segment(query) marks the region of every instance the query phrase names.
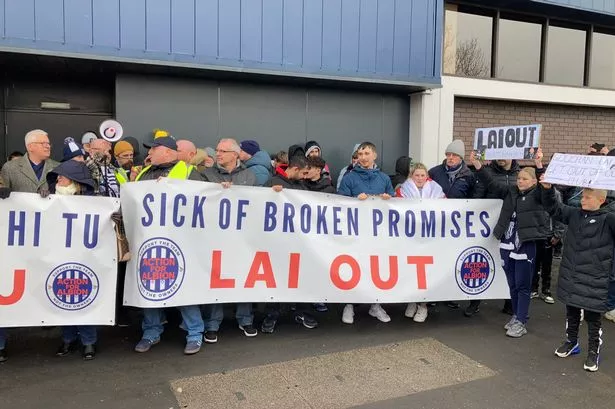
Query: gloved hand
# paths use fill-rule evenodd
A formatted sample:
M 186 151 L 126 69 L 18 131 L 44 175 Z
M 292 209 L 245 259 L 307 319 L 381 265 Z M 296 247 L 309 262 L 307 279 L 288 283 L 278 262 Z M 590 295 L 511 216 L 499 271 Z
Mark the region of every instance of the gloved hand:
M 0 199 L 4 199 L 9 198 L 11 191 L 9 188 L 4 187 L 0 187 Z
M 115 223 L 119 225 L 122 221 L 122 215 L 120 211 L 112 213 L 111 218 L 111 220 Z
M 42 188 L 39 188 L 38 192 L 42 198 L 47 198 L 50 194 L 50 193 L 49 189 L 40 187 Z

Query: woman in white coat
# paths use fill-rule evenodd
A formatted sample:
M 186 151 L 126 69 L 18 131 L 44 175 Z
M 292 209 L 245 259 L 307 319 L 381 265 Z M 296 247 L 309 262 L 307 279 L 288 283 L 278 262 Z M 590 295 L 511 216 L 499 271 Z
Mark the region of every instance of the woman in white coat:
M 428 174 L 428 170 L 424 164 L 420 163 L 416 163 L 411 166 L 408 179 L 396 189 L 396 197 L 408 199 L 426 199 L 445 198 L 442 188 L 434 181 L 429 178 Z M 428 311 L 426 303 L 409 303 L 405 312 L 405 316 L 409 318 L 413 318 L 415 322 L 424 322 L 428 315 Z

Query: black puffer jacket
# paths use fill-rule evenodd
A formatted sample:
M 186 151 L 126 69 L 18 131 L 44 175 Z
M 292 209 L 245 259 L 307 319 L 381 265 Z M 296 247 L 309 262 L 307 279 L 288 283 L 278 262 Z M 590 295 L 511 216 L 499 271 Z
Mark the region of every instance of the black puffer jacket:
M 613 204 L 604 206 L 596 211 L 585 211 L 581 209 L 565 205 L 556 199 L 554 189 L 542 190 L 542 197 L 546 207 L 554 218 L 568 225 L 559 273 L 557 296 L 562 303 L 575 307 L 597 312 L 604 312 L 608 310 L 607 303 L 609 283 L 615 279 L 614 263 L 615 237 L 615 216 Z
M 486 172 L 490 173 L 492 178 L 500 185 L 505 185 L 509 187 L 512 187 L 516 185 L 517 176 L 520 170 L 520 165 L 513 159 L 510 170 L 507 170 L 498 165 L 496 161 L 492 161 L 489 165 L 484 167 Z M 481 182 L 480 177 L 475 187 L 473 195 L 474 198 L 481 198 L 492 199 L 503 198 L 499 196 L 497 192 L 487 189 L 487 186 Z
M 511 187 L 494 179 L 488 171 L 483 167 L 477 173 L 478 179 L 491 191 L 497 192 L 498 196 L 504 200 L 499 218 L 496 226 L 494 229 L 494 236 L 499 240 L 501 240 L 509 226 L 512 214 L 516 211 L 519 240 L 523 243 L 524 242 L 547 239 L 552 237 L 552 230 L 549 216 L 542 204 L 540 190 L 543 188 L 537 186 L 522 192 L 517 188 L 516 183 Z

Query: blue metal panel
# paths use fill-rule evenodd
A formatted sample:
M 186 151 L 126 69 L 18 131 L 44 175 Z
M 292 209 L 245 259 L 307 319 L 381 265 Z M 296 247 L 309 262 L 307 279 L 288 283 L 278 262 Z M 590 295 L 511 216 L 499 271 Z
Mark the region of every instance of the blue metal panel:
M 92 0 L 93 32 L 93 43 L 97 46 L 120 48 L 119 23 L 119 0 Z
M 218 41 L 219 52 L 218 57 L 228 59 L 241 60 L 241 0 L 221 0 L 218 5 L 219 11 L 219 21 L 218 30 L 219 34 Z
M 263 0 L 262 23 L 262 61 L 266 63 L 272 63 L 281 65 L 283 61 L 283 4 L 284 0 Z
M 323 26 L 322 35 L 323 39 L 322 46 L 322 65 L 323 69 L 336 72 L 340 68 L 341 48 L 341 27 L 342 5 L 342 0 L 328 0 L 323 2 Z
M 410 69 L 410 48 L 411 44 L 410 31 L 410 27 L 407 23 L 410 19 L 412 8 L 411 2 L 404 0 L 396 0 L 395 6 L 394 35 L 393 68 L 393 73 L 409 75 Z
M 376 40 L 377 36 L 378 14 L 378 0 L 360 0 L 360 18 L 359 41 L 359 54 L 358 71 L 376 72 L 376 51 L 377 47 Z
M 38 40 L 43 40 L 59 42 L 64 42 L 64 19 L 63 0 L 35 0 L 35 16 L 36 38 Z
M 302 66 L 302 61 L 303 55 L 302 51 L 303 37 L 303 0 L 284 0 L 283 5 L 283 63 L 292 66 Z
M 303 26 L 303 66 L 320 69 L 322 65 L 323 31 L 323 0 L 304 1 Z
M 242 0 L 241 4 L 241 60 L 258 61 L 262 60 L 262 10 L 262 5 L 260 0 Z
M 443 0 L 122 0 L 0 0 L 1 22 L 0 31 L 6 36 L 0 40 L 2 47 L 51 51 L 60 54 L 84 53 L 104 59 L 109 57 L 150 60 L 247 71 L 269 71 L 300 76 L 314 75 L 435 84 L 439 82 Z M 601 0 L 600 7 L 615 6 L 615 0 Z
M 63 10 L 64 14 L 64 37 L 67 44 L 76 44 L 88 46 L 92 45 L 92 5 L 90 2 L 86 2 L 79 0 L 64 0 L 64 6 Z
M 531 0 L 531 1 L 550 4 L 578 9 L 588 11 L 605 14 L 615 14 L 615 3 L 611 0 Z
M 0 38 L 4 38 L 5 36 L 5 27 L 4 23 L 5 19 L 4 10 L 4 0 L 2 0 L 0 3 Z
M 412 1 L 412 8 L 411 44 L 410 53 L 410 75 L 421 76 L 425 76 L 425 59 L 429 59 L 430 56 L 426 54 L 426 44 L 428 40 L 428 36 L 427 32 L 428 28 L 428 1 Z
M 120 17 L 121 47 L 124 49 L 129 49 L 142 51 L 146 49 L 146 0 L 131 0 L 128 2 L 123 0 L 120 4 Z M 82 0 L 72 0 L 80 2 Z
M 359 63 L 359 31 L 360 27 L 359 20 L 360 8 L 359 2 L 352 0 L 342 0 L 341 36 L 341 70 L 349 72 L 357 71 Z
M 35 39 L 35 4 L 34 0 L 5 0 L 5 29 L 6 37 L 10 38 Z
M 146 50 L 171 53 L 171 0 L 146 0 Z
M 377 45 L 376 68 L 376 72 L 393 72 L 393 54 L 395 39 L 394 35 L 395 7 L 395 0 L 378 0 L 378 7 Z
M 204 55 L 217 57 L 218 53 L 218 0 L 196 0 L 196 9 L 195 13 L 196 27 L 196 55 Z
M 171 51 L 174 53 L 194 55 L 195 41 L 194 29 L 195 21 L 195 0 L 173 0 L 171 3 Z

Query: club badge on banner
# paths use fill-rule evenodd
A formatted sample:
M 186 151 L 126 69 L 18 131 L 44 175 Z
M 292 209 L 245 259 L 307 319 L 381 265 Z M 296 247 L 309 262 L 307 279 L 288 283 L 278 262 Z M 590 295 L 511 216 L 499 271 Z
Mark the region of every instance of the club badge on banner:
M 499 255 L 498 241 L 491 236 L 501 208 L 501 200 L 442 200 L 370 199 L 362 202 L 356 199 L 311 192 L 287 190 L 277 193 L 268 188 L 234 186 L 224 190 L 219 184 L 163 179 L 159 181 L 132 183 L 124 188 L 121 199 L 127 235 L 133 256 L 128 265 L 123 304 L 141 307 L 158 307 L 230 302 L 290 302 L 379 303 L 508 298 L 508 290 Z
M 2 264 L 0 275 L 0 327 L 75 325 L 112 325 L 114 321 L 117 274 L 117 244 L 111 214 L 119 209 L 119 201 L 115 199 L 95 197 L 52 195 L 43 199 L 38 194 L 22 193 L 12 193 L 9 199 L 0 200 L 0 220 L 2 220 L 0 236 L 0 257 Z

